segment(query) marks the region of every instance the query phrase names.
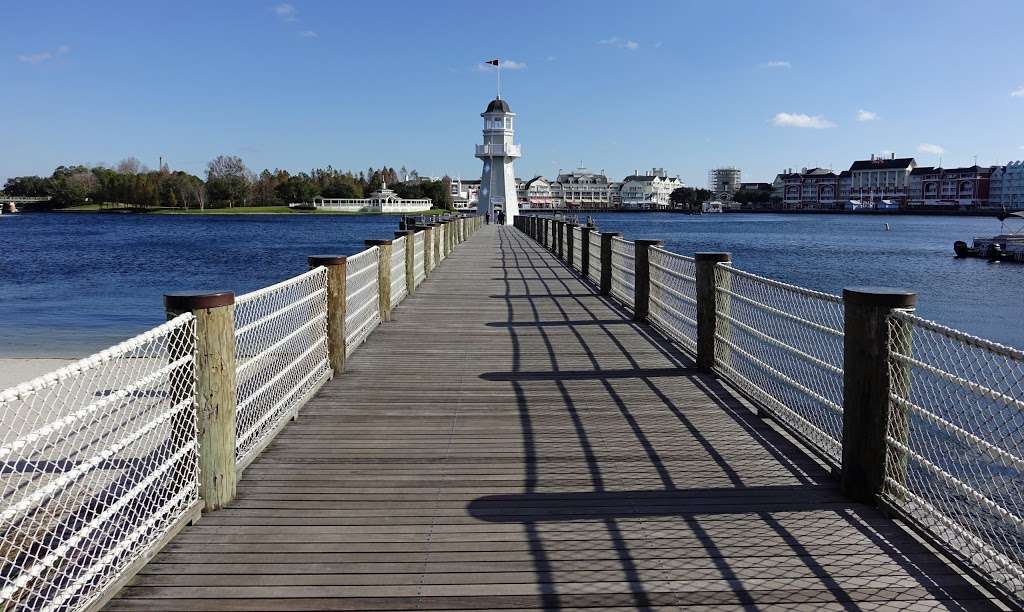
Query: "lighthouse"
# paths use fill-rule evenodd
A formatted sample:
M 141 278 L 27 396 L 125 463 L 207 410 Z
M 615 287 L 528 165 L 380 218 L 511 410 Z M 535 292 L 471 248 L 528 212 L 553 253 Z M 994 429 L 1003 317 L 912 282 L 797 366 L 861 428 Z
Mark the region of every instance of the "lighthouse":
M 477 210 L 481 213 L 489 213 L 492 221 L 497 222 L 497 216 L 500 211 L 505 212 L 505 224 L 512 224 L 514 216 L 518 215 L 518 207 L 514 168 L 514 159 L 521 157 L 520 146 L 513 143 L 515 113 L 511 112 L 508 103 L 499 96 L 490 102 L 481 116 L 484 120 L 482 145 L 476 145 L 476 157 L 482 160 L 483 166 Z

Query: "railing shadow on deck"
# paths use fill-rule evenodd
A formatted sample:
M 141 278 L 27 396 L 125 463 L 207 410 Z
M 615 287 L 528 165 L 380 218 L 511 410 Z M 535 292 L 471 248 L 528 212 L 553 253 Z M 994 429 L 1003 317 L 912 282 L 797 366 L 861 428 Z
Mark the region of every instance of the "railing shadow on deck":
M 468 514 L 484 522 L 522 524 L 530 548 L 542 607 L 551 611 L 578 602 L 578 597 L 558 593 L 555 567 L 541 532 L 544 526 L 562 522 L 596 521 L 602 523 L 617 557 L 614 564 L 594 562 L 592 572 L 620 571 L 631 589 L 627 600 L 619 601 L 604 592 L 600 596 L 605 605 L 627 605 L 643 611 L 662 605 L 793 603 L 837 602 L 847 609 L 859 609 L 854 601 L 861 599 L 888 601 L 934 597 L 938 599 L 980 598 L 974 586 L 948 569 L 948 564 L 912 538 L 894 539 L 879 534 L 872 524 L 886 520 L 875 509 L 840 498 L 828 472 L 795 443 L 767 425 L 733 393 L 712 376 L 696 370 L 692 359 L 647 325 L 596 313 L 590 305 L 599 303 L 623 314 L 623 307 L 593 291 L 581 293 L 579 283 L 591 288 L 575 271 L 557 261 L 543 247 L 510 230 L 498 236 L 506 294 L 490 297 L 506 301 L 507 320 L 487 324 L 508 330 L 513 352 L 512 371 L 483 373 L 484 380 L 509 382 L 515 394 L 522 436 L 524 463 L 523 494 L 481 496 L 467 505 Z M 605 475 L 590 437 L 602 432 L 588 432 L 581 415 L 587 411 L 575 401 L 565 383 L 582 380 L 597 380 L 643 450 L 649 467 L 656 472 L 663 488 L 615 490 Z M 636 519 L 683 521 L 686 529 L 660 543 L 668 547 L 696 542 L 710 559 L 715 570 L 688 569 L 686 577 L 725 580 L 732 591 L 710 590 L 663 592 L 646 590 L 621 522 Z M 718 487 L 677 487 L 673 474 L 623 397 L 616 391 L 613 381 L 626 378 L 640 380 L 721 472 L 730 485 Z M 550 381 L 555 385 L 574 430 L 589 473 L 591 491 L 540 492 L 540 470 L 545 464 L 536 436 L 525 382 Z M 686 412 L 658 383 L 668 377 L 683 377 L 694 384 L 740 430 L 744 443 L 766 452 L 797 485 L 750 485 Z M 728 549 L 752 533 L 774 535 L 804 567 L 797 578 L 781 578 L 777 567 L 731 558 Z M 630 325 L 650 346 L 673 365 L 668 368 L 643 368 L 611 330 Z M 906 575 L 890 577 L 871 571 L 870 563 L 844 567 L 842 577 L 855 583 L 852 593 L 831 575 L 837 556 L 883 554 L 885 564 L 896 563 Z M 594 369 L 590 370 L 562 370 L 549 329 L 567 329 Z M 627 369 L 604 369 L 579 328 L 599 328 L 631 366 Z M 533 372 L 522 370 L 522 331 L 536 330 L 547 349 L 551 370 Z M 549 304 L 552 298 L 568 299 L 590 319 L 569 313 L 558 301 L 554 302 L 564 320 L 542 320 L 537 301 Z M 836 521 L 853 527 L 868 543 L 852 544 L 836 533 Z M 771 595 L 745 584 L 764 575 L 775 582 Z M 798 513 L 799 536 L 775 513 Z M 705 524 L 710 518 L 717 530 L 736 528 L 736 537 L 712 536 Z M 530 304 L 533 321 L 516 320 L 516 305 Z M 682 568 L 663 567 L 656 572 L 675 583 Z M 816 588 L 823 599 L 807 599 L 807 588 Z M 535 295 L 528 290 L 531 283 L 539 283 L 544 289 Z M 824 554 L 833 556 L 822 563 L 815 556 Z M 907 576 L 917 584 L 907 586 Z

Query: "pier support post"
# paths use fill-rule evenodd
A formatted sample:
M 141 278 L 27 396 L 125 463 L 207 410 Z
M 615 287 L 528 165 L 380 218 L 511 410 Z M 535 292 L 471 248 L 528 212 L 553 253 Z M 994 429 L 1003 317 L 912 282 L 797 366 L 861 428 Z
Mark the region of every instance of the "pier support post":
M 731 253 L 723 252 L 701 252 L 695 254 L 695 277 L 697 308 L 697 368 L 706 371 L 711 371 L 715 363 L 715 337 L 718 325 L 717 314 L 721 301 L 716 290 L 716 265 L 720 263 L 727 263 L 731 261 Z
M 606 296 L 610 295 L 611 291 L 612 275 L 612 239 L 622 235 L 618 232 L 604 232 L 600 234 L 601 240 L 600 258 L 601 262 L 600 294 Z
M 415 228 L 419 231 L 423 231 L 424 238 L 423 247 L 423 257 L 424 279 L 428 278 L 431 268 L 431 263 L 432 245 L 431 240 L 433 233 L 433 228 L 429 225 L 418 226 Z
M 380 318 L 382 322 L 386 322 L 391 321 L 391 297 L 390 264 L 392 252 L 392 242 L 389 240 L 370 239 L 364 241 L 365 246 L 370 247 L 376 246 L 379 250 L 378 269 L 378 293 Z
M 872 287 L 844 288 L 844 359 L 842 461 L 841 488 L 844 494 L 855 501 L 874 504 L 883 487 L 887 471 L 901 480 L 906 470 L 905 458 L 892 458 L 887 451 L 887 434 L 899 440 L 906 440 L 906 411 L 891 406 L 890 393 L 894 387 L 907 384 L 910 374 L 909 367 L 894 362 L 891 356 L 893 352 L 909 354 L 911 331 L 904 326 L 896 325 L 890 338 L 889 315 L 893 310 L 914 308 L 917 297 L 915 293 L 899 289 Z M 898 465 L 888 466 L 890 460 Z
M 640 322 L 645 322 L 649 312 L 650 280 L 650 248 L 662 245 L 663 240 L 645 239 L 636 239 L 634 243 L 634 309 L 633 320 Z
M 564 260 L 564 234 L 566 225 L 564 221 L 556 221 L 557 254 L 560 260 Z
M 437 267 L 441 259 L 441 252 L 443 248 L 442 241 L 442 233 L 447 234 L 450 228 L 450 224 L 447 225 L 441 222 L 431 224 L 432 228 L 432 257 L 431 261 L 432 269 Z M 445 240 L 448 237 L 444 236 Z
M 236 353 L 234 322 L 234 293 L 226 291 L 207 293 L 172 293 L 164 295 L 165 310 L 169 319 L 190 311 L 195 318 L 195 341 L 192 347 L 195 373 L 195 394 L 200 475 L 199 482 L 199 493 L 204 503 L 204 512 L 211 512 L 222 508 L 234 499 L 236 492 L 235 448 L 236 442 Z
M 405 238 L 405 275 L 407 295 L 411 295 L 415 289 L 414 272 L 414 230 L 395 231 L 395 238 Z
M 320 266 L 326 266 L 328 273 L 328 293 L 327 316 L 328 338 L 328 356 L 333 375 L 339 375 L 344 372 L 346 355 L 346 334 L 345 330 L 346 306 L 347 261 L 345 256 L 333 255 L 317 255 L 308 257 L 308 264 L 310 269 Z

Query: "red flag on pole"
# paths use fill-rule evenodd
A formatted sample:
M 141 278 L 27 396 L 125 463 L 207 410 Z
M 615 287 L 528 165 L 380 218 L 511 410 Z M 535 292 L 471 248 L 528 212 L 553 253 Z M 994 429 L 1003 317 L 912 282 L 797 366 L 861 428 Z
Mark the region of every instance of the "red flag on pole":
M 486 62 L 486 64 L 495 66 L 499 66 L 501 60 L 497 59 L 493 59 Z

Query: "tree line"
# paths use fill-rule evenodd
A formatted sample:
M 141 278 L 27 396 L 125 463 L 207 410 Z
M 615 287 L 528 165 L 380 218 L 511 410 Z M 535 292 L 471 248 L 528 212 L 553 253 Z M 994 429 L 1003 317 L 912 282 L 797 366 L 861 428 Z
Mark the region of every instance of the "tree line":
M 240 157 L 221 155 L 207 163 L 205 179 L 182 171 L 171 171 L 166 165 L 153 171 L 134 158 L 128 158 L 113 166 L 58 166 L 49 177 L 23 176 L 9 179 L 2 190 L 4 194 L 14 196 L 50 196 L 48 206 L 59 208 L 89 203 L 112 207 L 197 209 L 284 205 L 295 202 L 310 202 L 314 197 L 339 198 L 364 198 L 385 184 L 403 198 L 430 198 L 436 208 L 452 208 L 449 177 L 438 180 L 422 179 L 415 170 L 407 170 L 404 166 L 397 172 L 393 167 L 369 168 L 358 173 L 336 170 L 330 166 L 292 174 L 285 170 L 264 170 L 257 174 L 249 169 Z

